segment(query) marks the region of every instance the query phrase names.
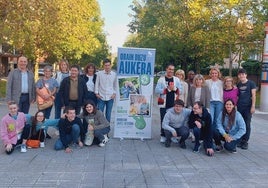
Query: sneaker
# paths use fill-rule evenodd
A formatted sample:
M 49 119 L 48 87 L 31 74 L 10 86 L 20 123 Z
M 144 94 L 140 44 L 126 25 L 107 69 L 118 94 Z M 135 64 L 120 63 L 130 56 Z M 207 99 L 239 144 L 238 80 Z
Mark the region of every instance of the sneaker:
M 172 137 L 171 140 L 173 143 L 179 143 L 177 138 L 176 137 Z
M 239 142 L 237 145 L 238 148 L 241 148 L 242 144 L 242 142 Z
M 194 147 L 193 152 L 198 153 L 200 149 L 201 145 L 200 143 L 196 143 Z
M 44 148 L 45 147 L 45 143 L 44 142 L 40 142 L 40 148 Z
M 216 150 L 215 148 L 216 152 L 221 152 L 223 150 L 223 146 L 221 145 L 216 145 Z
M 180 146 L 182 149 L 186 149 L 186 146 L 185 141 L 180 141 Z
M 165 147 L 168 147 L 166 148 L 170 147 L 171 143 L 171 140 L 166 140 L 165 145 Z
M 21 146 L 21 152 L 23 153 L 27 152 L 26 146 L 27 145 L 23 144 Z
M 247 142 L 243 142 L 241 145 L 241 149 L 247 150 L 248 148 L 248 143 Z
M 52 137 L 47 133 L 46 132 L 46 137 L 47 139 L 51 139 Z
M 104 140 L 105 144 L 108 143 L 109 139 L 107 134 L 104 135 Z
M 160 142 L 161 143 L 165 143 L 166 141 L 166 137 L 162 136 L 161 135 Z
M 103 140 L 99 145 L 100 147 L 104 147 L 105 145 L 105 141 Z
M 230 153 L 237 153 L 237 150 L 235 149 L 231 150 L 230 149 Z

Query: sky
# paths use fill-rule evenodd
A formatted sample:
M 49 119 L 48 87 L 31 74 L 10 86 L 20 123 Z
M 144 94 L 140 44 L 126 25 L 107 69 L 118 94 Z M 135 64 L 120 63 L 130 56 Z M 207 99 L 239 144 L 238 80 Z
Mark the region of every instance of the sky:
M 127 25 L 130 23 L 131 19 L 128 14 L 132 13 L 131 9 L 128 6 L 132 4 L 132 0 L 98 0 L 100 7 L 102 16 L 101 16 L 104 20 L 105 25 L 104 28 L 105 33 L 107 33 L 107 39 L 108 43 L 112 48 L 112 53 L 116 53 L 117 51 L 117 47 L 122 47 L 123 44 L 129 34 Z

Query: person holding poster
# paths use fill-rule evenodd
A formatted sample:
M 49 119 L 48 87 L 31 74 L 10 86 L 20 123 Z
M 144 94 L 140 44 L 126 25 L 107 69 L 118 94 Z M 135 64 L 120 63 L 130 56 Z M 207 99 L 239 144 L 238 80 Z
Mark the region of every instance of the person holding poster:
M 103 113 L 106 106 L 105 115 L 106 118 L 110 123 L 111 119 L 111 114 L 114 100 L 116 96 L 116 73 L 112 71 L 111 70 L 111 62 L 109 59 L 105 59 L 103 62 L 104 70 L 97 73 L 97 77 L 95 85 L 95 92 L 97 99 L 97 104 L 98 107 Z
M 165 132 L 166 140 L 165 145 L 166 147 L 170 147 L 171 143 L 171 138 L 181 136 L 181 138 L 179 142 L 179 144 L 182 149 L 186 149 L 186 147 L 185 140 L 188 138 L 189 134 L 188 119 L 191 112 L 191 110 L 186 108 L 184 108 L 184 102 L 180 99 L 174 101 L 174 107 L 167 110 L 167 112 L 164 117 L 163 121 L 162 126 Z
M 155 89 L 155 93 L 159 95 L 158 100 L 158 104 L 160 108 L 160 112 L 161 124 L 162 125 L 164 117 L 166 113 L 166 110 L 174 106 L 174 101 L 179 98 L 180 91 L 181 93 L 182 91 L 182 86 L 180 81 L 179 78 L 178 78 L 174 76 L 174 72 L 175 66 L 172 64 L 168 64 L 166 68 L 166 75 L 162 77 L 160 77 L 158 81 Z M 166 140 L 166 139 L 164 130 L 161 125 L 161 135 L 160 142 L 165 144 Z

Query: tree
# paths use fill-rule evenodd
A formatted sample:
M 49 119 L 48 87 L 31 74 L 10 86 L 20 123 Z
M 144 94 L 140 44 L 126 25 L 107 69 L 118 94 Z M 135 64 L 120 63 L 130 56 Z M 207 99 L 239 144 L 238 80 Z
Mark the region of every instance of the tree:
M 96 0 L 81 0 L 78 2 L 70 0 L 49 0 L 45 1 L 41 0 L 30 0 L 26 1 L 22 0 L 2 0 L 1 5 L 1 18 L 0 23 L 1 37 L 0 42 L 5 42 L 15 47 L 14 48 L 22 50 L 23 54 L 37 62 L 35 68 L 37 70 L 39 61 L 44 54 L 58 58 L 65 58 L 73 60 L 81 58 L 82 54 L 93 54 L 100 49 L 106 44 L 104 40 L 100 41 L 100 37 L 102 34 L 102 30 L 103 22 L 100 18 L 100 13 L 99 6 Z M 37 71 L 35 73 L 37 78 Z
M 247 58 L 250 51 L 256 49 L 256 41 L 263 41 L 263 24 L 267 15 L 267 3 L 263 0 L 254 1 L 250 0 L 227 0 L 223 1 L 209 0 L 199 1 L 201 0 L 143 0 L 141 1 L 133 1 L 132 9 L 134 13 L 132 22 L 129 24 L 130 30 L 135 36 L 135 40 L 128 40 L 124 45 L 131 46 L 157 48 L 156 61 L 164 66 L 165 62 L 172 62 L 185 70 L 192 67 L 199 72 L 201 67 L 217 64 L 223 64 L 223 58 L 230 57 L 234 57 L 233 54 L 239 55 L 239 57 Z M 231 58 L 230 65 L 231 66 L 232 60 Z

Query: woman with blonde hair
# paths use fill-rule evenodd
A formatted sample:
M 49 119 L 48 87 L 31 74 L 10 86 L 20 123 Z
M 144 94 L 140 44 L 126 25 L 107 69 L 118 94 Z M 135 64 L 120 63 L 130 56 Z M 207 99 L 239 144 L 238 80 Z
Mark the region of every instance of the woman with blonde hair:
M 230 76 L 226 76 L 224 79 L 223 86 L 224 84 L 223 97 L 224 102 L 228 100 L 228 99 L 232 99 L 233 103 L 234 101 L 235 106 L 237 105 L 238 97 L 238 88 L 234 85 L 234 81 L 232 77 Z
M 184 101 L 186 107 L 188 106 L 187 102 L 188 96 L 188 85 L 185 81 L 185 73 L 182 69 L 178 69 L 175 73 L 175 76 L 179 78 L 181 82 L 183 90 L 182 89 L 182 93 L 179 94 L 179 100 L 180 98 L 183 102 Z
M 208 87 L 206 86 L 204 77 L 200 74 L 196 74 L 193 80 L 193 85 L 190 87 L 188 101 L 188 105 L 191 107 L 193 107 L 193 104 L 196 102 L 200 101 L 202 105 L 206 108 L 209 108 L 210 102 L 210 92 Z
M 210 101 L 210 112 L 212 119 L 212 123 L 213 133 L 216 127 L 216 121 L 220 113 L 223 109 L 223 83 L 221 79 L 221 74 L 219 69 L 215 67 L 214 67 L 210 69 L 209 75 L 211 79 L 206 80 L 206 84 L 208 87 L 210 91 L 211 96 Z

